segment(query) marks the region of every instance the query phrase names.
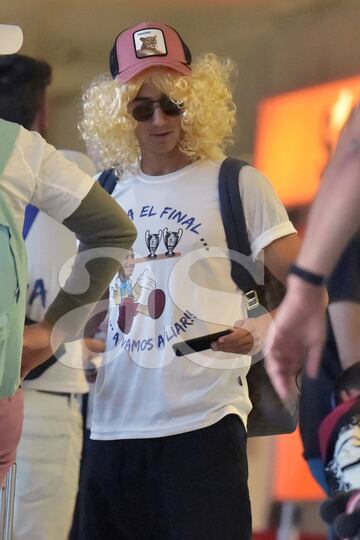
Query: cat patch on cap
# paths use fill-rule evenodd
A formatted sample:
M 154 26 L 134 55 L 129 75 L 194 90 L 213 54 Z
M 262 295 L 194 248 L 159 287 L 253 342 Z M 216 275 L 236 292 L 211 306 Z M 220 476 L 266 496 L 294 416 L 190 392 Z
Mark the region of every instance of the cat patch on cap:
M 134 33 L 133 37 L 135 46 L 136 57 L 141 58 L 155 56 L 163 56 L 167 55 L 167 50 L 164 36 L 163 32 L 159 29 L 145 29 Z

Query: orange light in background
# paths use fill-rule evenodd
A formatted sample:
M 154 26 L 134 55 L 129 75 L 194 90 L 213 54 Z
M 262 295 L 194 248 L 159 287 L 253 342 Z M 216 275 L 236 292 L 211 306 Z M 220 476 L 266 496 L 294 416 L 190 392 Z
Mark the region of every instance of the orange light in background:
M 300 90 L 270 98 L 261 102 L 258 111 L 254 163 L 272 182 L 278 194 L 286 206 L 294 206 L 307 204 L 311 202 L 318 188 L 321 174 L 335 146 L 339 133 L 353 106 L 360 99 L 360 76 Z
M 273 483 L 273 499 L 279 501 L 300 501 L 321 500 L 325 498 L 325 494 L 313 478 L 309 471 L 307 464 L 302 455 L 303 450 L 299 429 L 295 433 L 276 437 L 274 478 Z

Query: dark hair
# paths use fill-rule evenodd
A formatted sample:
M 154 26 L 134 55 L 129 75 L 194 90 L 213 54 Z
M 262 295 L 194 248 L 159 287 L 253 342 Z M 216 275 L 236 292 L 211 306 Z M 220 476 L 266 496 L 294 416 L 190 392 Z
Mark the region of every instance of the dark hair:
M 6 120 L 17 123 L 30 130 L 37 114 L 42 104 L 45 96 L 46 87 L 51 83 L 52 75 L 52 67 L 45 61 L 18 54 L 12 54 L 14 55 L 0 56 L 0 117 Z
M 335 403 L 338 404 L 342 402 L 340 395 L 341 391 L 349 391 L 353 389 L 360 390 L 360 362 L 357 362 L 348 368 L 340 375 L 335 384 L 334 393 Z

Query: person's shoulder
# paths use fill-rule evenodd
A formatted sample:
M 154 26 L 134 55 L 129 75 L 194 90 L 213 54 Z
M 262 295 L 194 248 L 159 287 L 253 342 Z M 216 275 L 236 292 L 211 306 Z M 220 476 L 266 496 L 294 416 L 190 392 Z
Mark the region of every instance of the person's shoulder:
M 268 178 L 259 170 L 250 164 L 246 164 L 241 168 L 239 176 L 239 186 L 241 197 L 245 200 L 253 200 L 258 202 L 263 201 L 277 201 L 278 198 L 272 185 Z
M 45 140 L 39 133 L 34 131 L 31 131 L 21 126 L 20 127 L 16 143 L 25 153 L 32 152 L 36 153 L 42 146 L 42 148 L 48 144 Z
M 15 132 L 15 133 L 19 131 L 21 127 L 19 124 L 12 122 L 6 120 L 2 118 L 0 118 L 0 128 L 2 132 Z
M 5 120 L 0 118 L 0 128 L 8 132 L 11 131 L 15 132 L 17 136 L 16 140 L 16 144 L 21 146 L 25 148 L 32 147 L 37 144 L 46 145 L 47 143 L 39 133 L 34 131 L 30 131 L 19 124 Z
M 249 186 L 249 187 L 253 186 L 255 187 L 259 185 L 271 185 L 267 177 L 259 170 L 252 165 L 247 163 L 241 168 L 239 178 L 240 182 L 245 186 Z

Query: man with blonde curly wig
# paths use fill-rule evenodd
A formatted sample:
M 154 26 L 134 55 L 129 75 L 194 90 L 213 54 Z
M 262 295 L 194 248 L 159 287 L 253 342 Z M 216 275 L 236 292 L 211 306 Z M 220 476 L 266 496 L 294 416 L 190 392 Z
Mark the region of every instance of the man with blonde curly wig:
M 118 177 L 112 196 L 126 209 L 138 230 L 131 270 L 124 278 L 115 277 L 109 291 L 109 318 L 106 361 L 97 378 L 91 438 L 81 486 L 81 539 L 86 540 L 155 539 L 160 540 L 248 540 L 251 536 L 251 511 L 247 485 L 246 422 L 251 406 L 247 390 L 246 377 L 254 344 L 259 344 L 271 317 L 265 317 L 246 328 L 246 310 L 243 296 L 231 279 L 229 258 L 219 206 L 218 177 L 226 143 L 230 141 L 235 123 L 235 107 L 230 87 L 234 64 L 209 53 L 192 65 L 190 51 L 176 31 L 165 24 L 143 23 L 119 33 L 110 56 L 111 78 L 103 77 L 95 81 L 83 96 L 84 113 L 80 128 L 89 149 L 95 152 L 102 168 L 115 170 Z M 264 258 L 266 266 L 284 282 L 287 270 L 297 251 L 297 237 L 284 208 L 261 173 L 246 165 L 238 177 L 253 258 Z M 172 345 L 192 338 L 211 334 L 229 327 L 233 330 L 230 334 L 212 343 L 212 349 L 177 358 Z

